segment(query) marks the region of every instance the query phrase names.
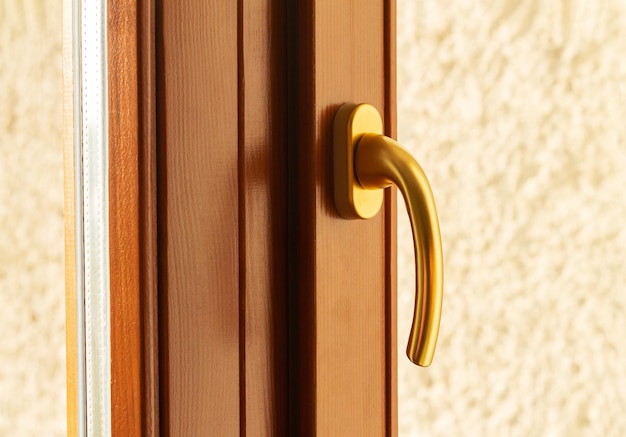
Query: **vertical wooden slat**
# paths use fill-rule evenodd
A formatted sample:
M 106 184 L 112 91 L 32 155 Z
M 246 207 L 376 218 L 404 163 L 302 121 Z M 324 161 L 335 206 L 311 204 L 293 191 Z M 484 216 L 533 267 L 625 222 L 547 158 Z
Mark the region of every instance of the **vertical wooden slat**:
M 159 235 L 159 265 L 161 374 L 161 435 L 238 435 L 240 430 L 239 362 L 240 342 L 239 336 L 238 111 L 237 2 L 194 0 L 161 0 L 157 6 L 157 111 Z
M 144 361 L 143 365 L 144 389 L 144 408 L 143 435 L 147 437 L 156 437 L 160 435 L 159 416 L 159 376 L 158 305 L 157 194 L 156 123 L 156 86 L 155 31 L 155 2 L 151 0 L 138 1 L 139 13 L 138 25 L 139 53 L 139 111 L 140 159 L 139 172 L 140 252 L 141 258 L 140 279 L 141 287 Z
M 285 251 L 286 247 L 285 162 L 286 143 L 285 28 L 285 6 L 282 0 L 241 0 L 239 12 L 239 123 L 240 267 L 241 314 L 242 428 L 241 435 L 258 437 L 285 435 L 287 414 L 286 395 L 286 334 Z
M 109 240 L 110 262 L 111 380 L 111 422 L 113 435 L 158 436 L 158 401 L 157 299 L 155 275 L 156 271 L 156 226 L 154 114 L 153 10 L 150 1 L 108 0 L 107 7 L 108 132 L 109 154 Z
M 109 138 L 109 240 L 110 262 L 111 360 L 111 424 L 113 433 L 125 430 L 132 435 L 141 435 L 142 401 L 142 354 L 140 284 L 139 247 L 139 180 L 138 176 L 139 160 L 138 147 L 139 143 L 137 98 L 138 94 L 138 65 L 136 21 L 136 8 L 120 1 L 109 1 L 107 15 Z
M 386 237 L 393 234 L 393 215 L 388 205 L 378 216 L 366 221 L 347 221 L 338 216 L 332 199 L 332 124 L 336 110 L 345 102 L 373 104 L 383 115 L 389 111 L 390 71 L 384 64 L 390 59 L 386 24 L 388 9 L 383 0 L 350 1 L 311 0 L 300 3 L 298 13 L 299 62 L 296 77 L 298 94 L 299 214 L 299 336 L 300 346 L 299 369 L 299 435 L 359 435 L 368 436 L 393 435 L 393 425 L 388 405 L 395 390 L 387 386 L 395 373 L 387 368 L 392 362 L 387 357 L 395 348 L 387 326 L 387 317 L 391 315 L 388 298 L 394 295 L 392 248 L 386 241 Z
M 316 422 L 318 435 L 344 435 L 379 436 L 385 434 L 386 389 L 385 384 L 385 333 L 384 266 L 384 223 L 381 215 L 366 221 L 347 221 L 337 216 L 332 199 L 330 148 L 332 141 L 332 124 L 338 104 L 345 102 L 368 102 L 384 113 L 384 16 L 383 3 L 377 0 L 347 2 L 317 1 L 315 13 L 315 55 L 314 128 L 313 159 L 318 162 L 315 198 L 317 219 L 314 229 L 317 243 L 314 257 L 316 268 L 315 305 L 317 309 L 316 400 L 318 404 Z

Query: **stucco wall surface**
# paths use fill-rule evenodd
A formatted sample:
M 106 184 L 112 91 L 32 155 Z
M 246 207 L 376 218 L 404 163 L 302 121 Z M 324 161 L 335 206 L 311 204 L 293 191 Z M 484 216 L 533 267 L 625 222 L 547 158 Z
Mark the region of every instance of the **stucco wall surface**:
M 63 191 L 61 129 L 61 7 L 58 1 L 33 0 L 0 0 L 0 436 L 65 436 L 65 361 L 63 239 Z
M 398 90 L 399 138 L 421 163 L 432 184 L 440 216 L 445 260 L 445 299 L 439 346 L 431 369 L 412 368 L 400 350 L 400 422 L 403 436 L 626 436 L 626 171 L 626 2 L 618 0 L 574 1 L 398 0 Z M 400 343 L 406 341 L 413 302 L 413 257 L 407 220 L 400 229 Z

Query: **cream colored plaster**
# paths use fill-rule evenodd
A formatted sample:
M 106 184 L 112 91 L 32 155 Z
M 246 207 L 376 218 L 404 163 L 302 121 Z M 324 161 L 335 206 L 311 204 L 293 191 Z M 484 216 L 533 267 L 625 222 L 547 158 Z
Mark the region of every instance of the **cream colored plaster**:
M 626 436 L 626 146 L 626 1 L 554 1 L 398 0 L 398 90 L 399 138 L 421 163 L 433 186 L 440 216 L 445 256 L 445 299 L 439 346 L 431 369 L 414 368 L 400 355 L 400 425 L 403 436 Z M 400 342 L 406 341 L 413 300 L 413 259 L 408 223 L 404 218 L 400 228 Z
M 0 0 L 0 436 L 65 436 L 65 362 L 63 240 L 63 192 L 61 126 L 61 6 L 59 1 L 33 0 Z

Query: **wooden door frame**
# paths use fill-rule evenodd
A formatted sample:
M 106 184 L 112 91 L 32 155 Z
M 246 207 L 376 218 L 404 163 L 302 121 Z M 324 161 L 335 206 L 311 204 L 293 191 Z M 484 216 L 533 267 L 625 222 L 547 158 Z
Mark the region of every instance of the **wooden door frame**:
M 121 0 L 108 0 L 107 15 L 108 36 L 107 41 L 109 56 L 108 60 L 109 150 L 109 219 L 111 342 L 111 371 L 112 435 L 125 435 L 159 436 L 158 326 L 156 166 L 156 121 L 154 27 L 154 3 L 149 1 Z
M 331 120 L 335 109 L 346 101 L 374 103 L 384 115 L 386 135 L 395 135 L 395 0 L 345 1 L 340 8 L 333 0 L 306 0 L 299 2 L 278 2 L 282 11 L 273 19 L 287 23 L 283 42 L 286 85 L 286 119 L 275 127 L 283 133 L 267 133 L 286 139 L 282 159 L 292 164 L 274 183 L 285 183 L 287 241 L 278 262 L 284 263 L 288 316 L 284 317 L 290 333 L 278 353 L 287 355 L 289 412 L 285 415 L 289 432 L 307 436 L 340 429 L 341 415 L 351 416 L 367 428 L 367 415 L 353 411 L 368 402 L 384 403 L 384 434 L 397 435 L 396 316 L 396 192 L 387 189 L 383 213 L 370 224 L 342 223 L 333 209 L 329 169 Z M 160 1 L 107 0 L 109 138 L 109 199 L 111 319 L 112 434 L 158 436 L 160 431 L 159 364 L 157 204 L 157 74 L 158 12 Z M 383 303 L 384 330 L 377 341 L 384 360 L 370 369 L 382 366 L 384 389 L 381 399 L 362 399 L 365 392 L 357 388 L 339 401 L 323 397 L 336 388 L 337 379 L 319 379 L 322 370 L 338 376 L 362 372 L 355 363 L 372 361 L 372 355 L 358 355 L 372 344 L 356 343 L 350 352 L 352 357 L 325 367 L 317 360 L 326 346 L 318 342 L 332 340 L 320 331 L 325 323 L 337 320 L 322 308 L 319 300 L 331 297 L 338 306 L 345 298 Z M 73 74 L 72 0 L 64 0 L 64 128 L 65 170 L 68 415 L 68 435 L 77 435 L 76 360 L 76 319 L 73 310 L 75 302 L 74 199 L 73 110 Z M 372 228 L 384 250 L 376 281 L 384 287 L 350 290 L 351 296 L 320 291 L 321 271 L 317 264 L 331 245 L 366 251 Z M 250 127 L 255 115 L 264 109 L 263 92 L 254 96 L 254 83 L 263 85 L 265 69 L 243 81 L 249 91 L 240 114 Z M 240 39 L 250 41 L 260 29 L 253 0 L 238 0 Z M 253 147 L 246 148 L 245 130 L 241 137 L 240 181 L 244 195 L 246 177 L 254 177 Z M 363 41 L 369 41 L 383 66 L 367 68 L 367 55 L 358 66 L 350 54 Z M 239 260 L 248 263 L 249 283 L 254 279 L 254 251 L 264 240 L 248 239 Z M 251 219 L 239 229 L 244 235 L 253 235 L 255 214 L 244 205 L 242 213 Z M 267 47 L 260 46 L 247 51 L 240 47 L 240 61 L 251 60 Z M 336 225 L 347 231 L 350 238 L 336 240 Z M 344 345 L 359 332 L 345 332 L 339 335 Z M 363 27 L 353 21 L 355 15 L 376 25 Z M 331 87 L 335 93 L 319 94 L 320 87 Z M 273 381 L 269 377 L 254 390 L 261 390 Z M 266 9 L 272 0 L 267 0 L 258 7 Z M 254 314 L 243 312 L 244 321 Z M 295 164 L 306 170 L 297 173 Z M 251 366 L 250 382 L 256 369 Z M 362 374 L 359 381 L 373 376 Z

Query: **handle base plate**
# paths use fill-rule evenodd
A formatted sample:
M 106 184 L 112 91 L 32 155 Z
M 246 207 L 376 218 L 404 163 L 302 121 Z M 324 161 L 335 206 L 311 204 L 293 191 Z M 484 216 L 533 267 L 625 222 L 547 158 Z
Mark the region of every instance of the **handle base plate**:
M 337 112 L 334 122 L 334 190 L 335 204 L 341 216 L 346 219 L 367 219 L 376 215 L 381 208 L 383 200 L 383 189 L 365 189 L 359 182 L 355 176 L 354 165 L 355 148 L 364 133 L 383 134 L 382 120 L 377 110 L 369 104 L 356 104 L 346 103 Z

